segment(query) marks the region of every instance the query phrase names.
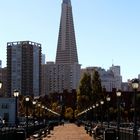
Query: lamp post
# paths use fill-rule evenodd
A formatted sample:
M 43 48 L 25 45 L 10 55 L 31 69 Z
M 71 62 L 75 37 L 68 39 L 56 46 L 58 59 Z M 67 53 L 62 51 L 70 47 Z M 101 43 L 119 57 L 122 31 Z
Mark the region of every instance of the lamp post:
M 94 115 L 95 111 L 96 106 L 94 105 L 92 106 L 93 112 Z M 93 115 L 93 120 L 93 121 L 97 118 L 94 118 L 95 117 L 97 117 Z
M 103 112 L 102 114 L 103 108 L 102 110 L 104 102 L 103 100 L 100 101 L 101 107 L 101 128 L 103 125 Z
M 118 111 L 117 116 L 117 134 L 118 140 L 120 140 L 120 135 L 119 137 L 120 129 L 120 103 L 121 91 L 119 89 L 116 93 L 117 97 L 117 107 Z
M 28 104 L 30 100 L 31 99 L 27 96 L 26 98 L 25 96 L 26 108 L 26 133 L 28 130 Z M 28 136 L 28 133 L 27 134 Z
M 64 108 L 63 99 L 63 95 L 61 93 L 60 98 L 61 110 L 61 122 L 64 118 Z
M 137 79 L 133 79 L 132 82 L 132 87 L 134 91 L 134 121 L 133 134 L 133 140 L 138 140 L 138 136 L 137 125 L 137 102 L 136 98 L 137 90 L 139 86 L 139 80 Z
M 2 87 L 2 82 L 0 80 L 0 90 Z
M 39 109 L 39 126 L 40 124 L 40 110 L 41 104 L 40 101 L 37 105 Z
M 47 124 L 47 109 L 49 108 L 45 107 L 45 124 Z
M 33 117 L 34 127 L 35 129 L 35 109 L 36 101 L 35 100 L 31 103 L 33 103 Z
M 108 127 L 109 129 L 109 103 L 111 99 L 109 95 L 106 97 L 107 105 L 107 117 Z
M 0 81 L 0 91 L 2 87 L 2 81 Z
M 16 129 L 18 126 L 18 118 L 17 105 L 17 100 L 19 95 L 19 91 L 18 90 L 14 90 L 14 94 L 13 92 L 15 99 L 15 119 Z
M 99 103 L 96 103 L 96 123 L 98 123 L 98 109 Z
M 43 126 L 45 124 L 44 121 L 44 112 L 45 106 L 43 104 L 41 108 L 42 108 L 42 114 Z

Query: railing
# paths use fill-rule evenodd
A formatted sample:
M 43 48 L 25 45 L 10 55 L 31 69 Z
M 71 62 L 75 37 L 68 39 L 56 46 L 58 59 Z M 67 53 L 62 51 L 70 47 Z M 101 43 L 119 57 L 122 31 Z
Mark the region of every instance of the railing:
M 126 128 L 120 127 L 120 133 L 119 131 L 120 140 L 133 140 L 133 129 L 131 128 Z M 138 140 L 140 140 L 140 128 L 138 131 Z M 117 134 L 117 129 L 114 125 L 114 127 L 111 126 L 110 128 L 114 128 L 116 131 Z
M 125 128 L 120 128 L 120 140 L 133 140 L 133 129 Z M 140 131 L 138 131 L 138 140 L 140 140 Z
M 0 129 L 0 140 L 9 140 L 9 138 L 12 139 L 16 138 L 15 137 L 15 128 L 13 127 L 4 127 Z
M 26 126 L 25 127 L 23 126 L 17 128 L 15 127 L 4 127 L 0 128 L 0 140 L 10 140 L 8 139 L 15 140 L 24 140 L 28 137 L 29 137 L 35 133 L 40 134 L 44 136 L 46 135 L 44 134 L 49 134 L 52 129 L 53 131 L 54 126 L 57 126 L 58 124 L 58 122 L 54 121 L 51 122 L 47 124 L 37 125 L 35 127 L 33 126 L 29 126 L 27 131 Z
M 118 140 L 134 140 L 133 131 L 133 129 L 132 128 L 128 128 L 120 127 L 119 132 L 119 137 L 120 139 Z M 87 133 L 89 133 L 92 137 L 91 133 L 93 129 L 93 127 L 89 126 L 85 123 L 84 126 L 85 124 L 85 129 Z M 116 136 L 115 140 L 117 139 L 117 133 L 118 135 L 117 131 L 117 127 L 115 126 L 111 126 L 108 128 L 114 129 L 115 133 L 116 131 Z M 140 140 L 140 129 L 138 129 L 138 131 L 137 140 Z M 102 126 L 106 129 L 104 129 L 105 131 L 107 129 L 107 125 Z M 94 133 L 93 135 L 95 135 Z M 95 125 L 96 127 L 96 124 Z

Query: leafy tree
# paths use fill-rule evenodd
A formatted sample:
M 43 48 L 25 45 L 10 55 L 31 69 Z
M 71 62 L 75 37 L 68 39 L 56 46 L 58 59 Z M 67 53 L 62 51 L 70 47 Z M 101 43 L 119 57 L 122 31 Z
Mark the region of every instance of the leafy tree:
M 89 105 L 90 107 L 90 103 L 91 99 L 90 101 L 92 93 L 91 81 L 91 77 L 89 73 L 84 73 L 84 74 L 80 82 L 78 93 L 77 98 L 78 111 L 79 109 L 80 111 L 88 107 Z
M 67 107 L 69 108 L 66 108 L 65 113 L 65 118 L 70 120 L 73 119 L 73 109 L 71 107 Z
M 99 100 L 104 98 L 103 97 L 102 89 L 100 76 L 98 72 L 98 71 L 95 70 L 93 74 L 92 81 L 92 96 L 91 96 L 93 103 L 95 103 L 99 101 Z

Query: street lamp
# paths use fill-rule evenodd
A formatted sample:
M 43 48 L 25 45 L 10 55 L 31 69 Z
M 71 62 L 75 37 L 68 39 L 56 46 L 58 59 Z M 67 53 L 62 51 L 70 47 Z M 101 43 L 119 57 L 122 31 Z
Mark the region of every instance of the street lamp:
M 0 80 L 0 90 L 2 87 L 2 82 Z
M 109 103 L 111 99 L 109 95 L 106 97 L 107 105 L 107 117 L 108 127 L 109 129 Z
M 61 122 L 64 118 L 64 106 L 63 99 L 63 95 L 61 93 L 60 98 L 61 110 Z
M 117 133 L 118 135 L 117 134 L 118 140 L 120 140 L 120 135 L 119 137 L 120 129 L 120 100 L 121 94 L 121 90 L 119 90 L 116 92 L 117 98 L 117 107 L 118 111 L 117 115 L 118 113 L 117 118 Z
M 43 125 L 44 123 L 44 112 L 45 106 L 43 104 L 41 108 L 42 108 L 42 115 Z
M 45 107 L 45 125 L 47 122 L 47 109 L 49 108 Z
M 37 105 L 39 109 L 39 126 L 40 124 L 40 111 L 41 103 L 39 101 Z
M 0 81 L 0 90 L 2 87 L 2 81 Z
M 95 121 L 96 120 L 96 116 L 94 116 L 96 106 L 94 105 L 92 106 L 93 112 L 93 120 Z
M 35 100 L 31 103 L 33 103 L 33 117 L 34 127 L 35 129 L 35 109 L 36 101 Z
M 14 94 L 13 92 L 15 99 L 15 119 L 16 129 L 18 126 L 18 118 L 17 105 L 17 100 L 19 95 L 19 91 L 18 90 L 14 90 Z
M 99 103 L 96 103 L 96 123 L 98 123 L 98 109 Z
M 138 136 L 137 125 L 137 109 L 136 111 L 137 106 L 137 102 L 136 98 L 137 90 L 139 86 L 139 80 L 137 79 L 133 79 L 132 82 L 132 87 L 134 91 L 134 121 L 133 134 L 133 140 L 138 140 Z
M 101 126 L 103 126 L 103 112 L 102 114 L 103 108 L 102 110 L 104 102 L 103 100 L 100 101 L 101 107 Z
M 26 108 L 26 133 L 28 130 L 28 104 L 30 100 L 31 99 L 27 96 L 26 98 L 25 96 Z

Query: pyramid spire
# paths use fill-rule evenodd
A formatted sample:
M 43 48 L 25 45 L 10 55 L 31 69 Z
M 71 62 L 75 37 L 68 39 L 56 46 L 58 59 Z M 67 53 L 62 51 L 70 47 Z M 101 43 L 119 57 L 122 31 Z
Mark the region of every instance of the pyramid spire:
M 63 0 L 62 7 L 61 17 L 60 24 L 58 40 L 57 50 L 56 55 L 56 63 L 69 64 L 71 64 L 78 63 L 78 59 L 76 43 L 74 27 L 72 11 L 71 1 L 69 0 Z

